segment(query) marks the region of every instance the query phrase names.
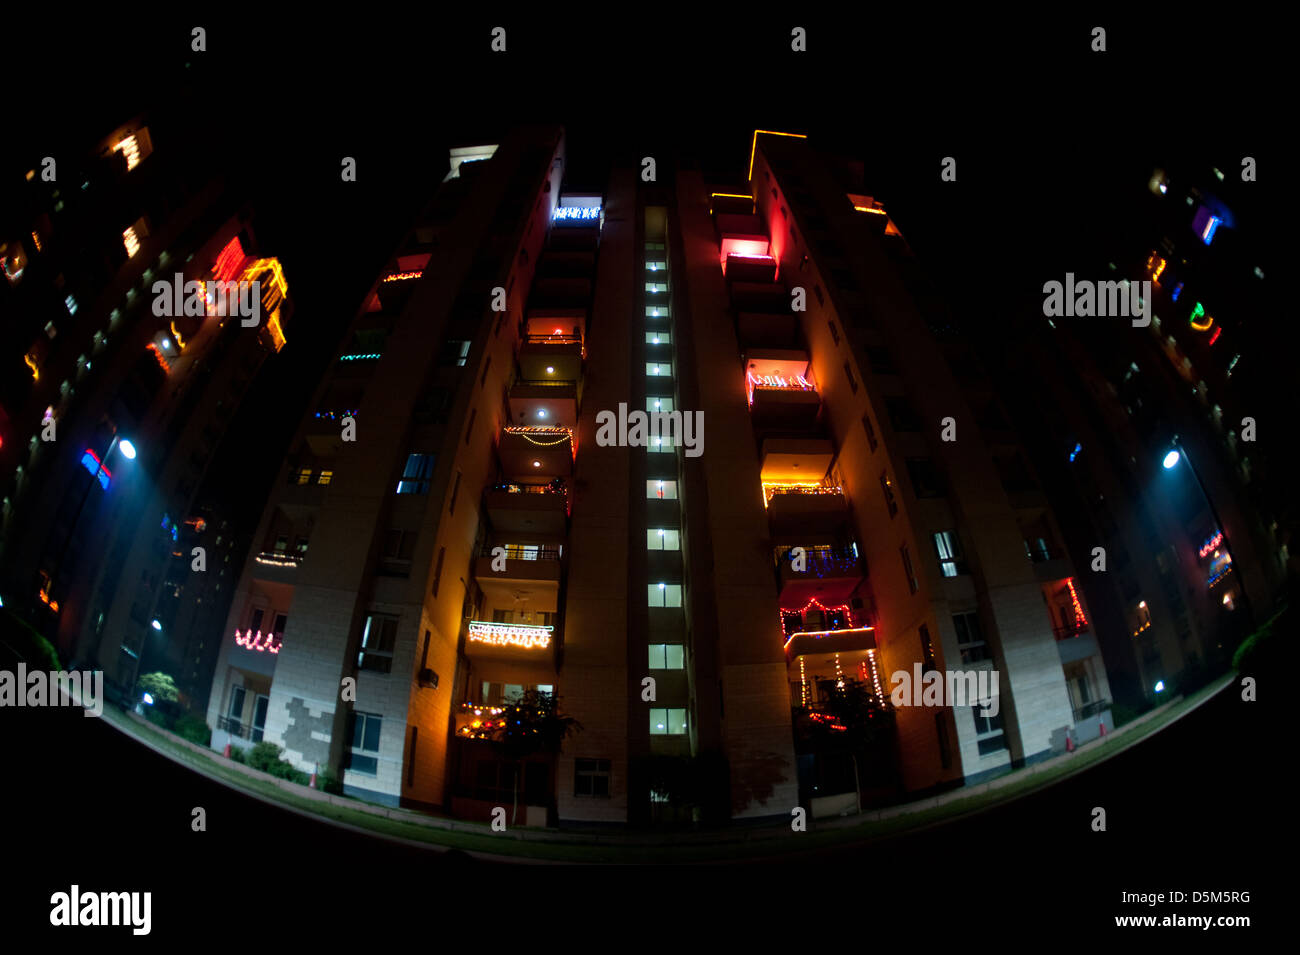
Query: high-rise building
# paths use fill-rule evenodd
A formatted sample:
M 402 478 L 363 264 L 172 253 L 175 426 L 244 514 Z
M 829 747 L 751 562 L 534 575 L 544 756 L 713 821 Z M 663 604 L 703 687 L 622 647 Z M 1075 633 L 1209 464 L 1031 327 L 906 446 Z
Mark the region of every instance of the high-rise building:
M 206 572 L 182 535 L 206 523 L 191 507 L 218 441 L 264 358 L 281 347 L 291 312 L 284 273 L 277 259 L 258 256 L 251 210 L 223 182 L 213 157 L 194 145 L 187 115 L 161 114 L 148 122 L 140 117 L 114 130 L 84 159 L 61 156 L 36 160 L 6 207 L 3 302 L 6 319 L 3 433 L 4 526 L 0 573 L 4 596 L 38 623 L 67 662 L 105 671 L 107 684 L 121 694 L 134 685 L 147 643 L 166 644 L 189 573 Z M 230 298 L 217 282 L 236 283 Z
M 617 165 L 596 193 L 567 184 L 564 131 L 526 127 L 491 145 L 452 150 L 451 172 L 366 298 L 288 453 L 240 579 L 219 656 L 208 709 L 215 749 L 271 740 L 301 769 L 328 768 L 354 796 L 479 818 L 514 802 L 528 824 L 785 817 L 796 804 L 829 814 L 845 806 L 844 769 L 832 754 L 796 749 L 793 712 L 821 713 L 833 688 L 855 680 L 884 712 L 893 673 L 999 672 L 997 697 L 893 708 L 897 734 L 870 789 L 911 793 L 990 777 L 1096 733 L 1109 718 L 1107 674 L 1058 522 L 971 346 L 957 338 L 887 210 L 801 136 L 755 133 L 743 186 L 712 183 L 688 163 L 661 169 L 658 183 Z M 499 749 L 492 740 L 540 692 L 582 726 L 560 745 Z

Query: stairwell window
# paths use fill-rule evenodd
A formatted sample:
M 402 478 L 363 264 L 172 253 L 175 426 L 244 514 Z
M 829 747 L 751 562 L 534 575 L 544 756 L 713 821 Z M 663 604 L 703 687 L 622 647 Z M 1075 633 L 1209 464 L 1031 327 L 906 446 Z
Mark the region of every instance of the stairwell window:
M 934 532 L 933 538 L 942 573 L 946 577 L 955 577 L 967 572 L 962 556 L 960 540 L 955 531 L 946 531 Z
M 981 756 L 1007 749 L 1001 713 L 991 716 L 981 716 L 981 711 L 988 709 L 990 705 L 991 700 L 984 700 L 972 707 L 972 711 L 976 730 L 978 750 Z
M 646 494 L 647 500 L 676 500 L 678 496 L 676 480 L 646 480 Z
M 682 588 L 680 584 L 670 584 L 662 582 L 648 584 L 648 607 L 682 607 Z
M 953 620 L 957 635 L 958 647 L 964 664 L 974 663 L 992 658 L 983 635 L 977 611 L 954 613 Z
M 668 669 L 679 670 L 684 669 L 684 646 L 680 644 L 650 644 L 649 649 L 649 669 Z
M 377 775 L 378 756 L 382 726 L 382 717 L 378 714 L 355 712 L 351 715 L 352 729 L 351 749 L 348 770 L 370 776 Z
M 666 550 L 673 551 L 680 550 L 680 533 L 677 529 L 665 528 L 648 528 L 647 533 L 647 550 Z
M 398 621 L 396 617 L 372 614 L 368 616 L 364 628 L 357 660 L 357 670 L 367 670 L 387 673 L 391 671 Z
M 686 735 L 688 731 L 686 713 L 686 708 L 650 708 L 650 735 Z

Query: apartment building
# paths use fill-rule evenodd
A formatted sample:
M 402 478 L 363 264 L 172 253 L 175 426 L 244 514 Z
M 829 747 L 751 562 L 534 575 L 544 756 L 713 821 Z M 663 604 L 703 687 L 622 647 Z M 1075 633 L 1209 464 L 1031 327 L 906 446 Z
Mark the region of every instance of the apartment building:
M 911 792 L 983 778 L 1099 731 L 1110 689 L 1059 529 L 969 347 L 946 338 L 900 233 L 877 202 L 846 189 L 802 138 L 755 134 L 749 191 L 720 189 L 685 163 L 648 182 L 619 165 L 595 191 L 567 184 L 562 129 L 520 128 L 494 144 L 452 150 L 448 177 L 364 302 L 292 445 L 240 579 L 220 652 L 208 708 L 215 749 L 272 740 L 302 769 L 329 768 L 359 797 L 486 820 L 495 806 L 514 805 L 527 824 L 631 824 L 783 818 L 805 797 L 833 809 L 793 749 L 792 708 L 817 708 L 820 684 L 848 673 L 883 699 L 893 671 L 968 667 L 1001 671 L 1001 715 L 979 717 L 974 706 L 898 708 L 897 787 Z M 512 703 L 530 692 L 548 694 L 582 727 L 558 747 L 507 760 L 493 742 Z
M 292 310 L 280 262 L 258 254 L 251 209 L 234 196 L 174 115 L 139 117 L 114 130 L 84 157 L 57 157 L 34 164 L 14 193 L 4 251 L 7 368 L 22 370 L 6 375 L 3 419 L 4 531 L 0 573 L 5 596 L 48 634 L 64 658 L 84 667 L 103 668 L 108 686 L 123 694 L 134 684 L 147 641 L 165 645 L 184 580 L 200 565 L 180 546 L 182 529 L 203 523 L 190 511 L 217 442 L 263 360 L 281 347 Z M 211 282 L 261 283 L 256 322 L 227 314 L 209 283 L 187 308 L 185 282 Z M 175 295 L 156 292 L 157 283 L 177 284 Z

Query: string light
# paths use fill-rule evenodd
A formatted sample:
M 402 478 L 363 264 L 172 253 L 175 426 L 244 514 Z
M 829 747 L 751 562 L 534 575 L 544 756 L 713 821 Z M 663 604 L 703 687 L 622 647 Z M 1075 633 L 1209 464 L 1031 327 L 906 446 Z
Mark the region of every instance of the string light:
M 170 374 L 171 367 L 156 344 L 151 342 L 146 347 L 153 352 L 159 364 L 165 373 Z
M 281 650 L 283 641 L 274 642 L 275 634 L 268 632 L 263 641 L 263 633 L 259 630 L 254 634 L 251 628 L 242 633 L 236 628 L 235 635 L 235 643 L 239 646 L 260 652 L 268 652 L 277 655 Z
M 127 227 L 123 233 L 124 244 L 129 258 L 133 257 L 139 251 L 140 245 L 134 227 Z
M 543 447 L 553 447 L 573 440 L 573 430 L 569 428 L 557 427 L 529 426 L 512 426 L 502 429 L 505 434 L 517 434 L 536 446 Z M 556 436 L 555 440 L 541 440 L 541 435 Z
M 598 220 L 601 215 L 601 206 L 592 206 L 590 207 L 556 207 L 552 218 L 557 221 Z
M 35 381 L 39 380 L 39 370 L 35 361 L 31 355 L 24 355 L 24 361 L 31 371 L 33 380 Z
M 802 375 L 795 375 L 788 377 L 777 374 L 757 376 L 751 371 L 747 373 L 748 399 L 749 405 L 753 404 L 754 393 L 756 389 L 766 390 L 815 391 L 815 386 Z
M 473 642 L 479 642 L 496 646 L 513 646 L 525 649 L 544 649 L 550 645 L 553 627 L 501 623 L 481 621 L 470 621 L 468 629 L 468 639 Z
M 122 152 L 126 159 L 128 172 L 132 170 L 140 163 L 139 147 L 136 137 L 133 133 L 114 145 L 113 151 Z
M 246 257 L 238 236 L 235 236 L 225 245 L 218 256 L 212 272 L 218 281 L 232 281 L 242 270 L 243 263 Z
M 1223 535 L 1220 530 L 1202 544 L 1197 555 L 1203 559 L 1215 552 L 1220 547 L 1223 542 Z
M 383 277 L 382 282 L 387 283 L 407 280 L 417 278 L 422 275 L 422 271 L 411 271 L 391 273 Z
M 186 346 L 186 343 L 177 329 L 174 319 L 170 324 L 170 328 L 173 337 L 176 341 L 179 348 L 183 351 Z
M 765 507 L 769 504 L 773 496 L 777 494 L 843 495 L 843 488 L 837 485 L 827 485 L 817 482 L 789 483 L 776 483 L 762 482 Z
M 301 562 L 301 558 L 295 558 L 284 555 L 261 553 L 254 558 L 257 563 L 271 566 L 296 568 L 300 566 Z
M 1084 612 L 1072 578 L 1070 578 L 1065 581 L 1071 597 L 1076 627 L 1088 627 L 1088 622 Z

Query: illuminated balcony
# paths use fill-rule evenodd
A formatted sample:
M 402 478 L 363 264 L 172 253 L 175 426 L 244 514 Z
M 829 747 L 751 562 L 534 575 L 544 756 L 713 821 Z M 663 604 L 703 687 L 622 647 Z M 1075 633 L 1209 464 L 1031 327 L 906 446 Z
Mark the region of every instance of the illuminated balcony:
M 750 350 L 746 355 L 746 378 L 747 394 L 754 423 L 759 427 L 795 431 L 812 429 L 815 425 L 820 411 L 820 397 L 812 380 L 807 353 L 793 350 Z
M 525 485 L 502 483 L 485 490 L 485 504 L 492 527 L 499 533 L 548 537 L 560 537 L 566 533 L 566 519 L 568 511 L 568 493 L 563 481 L 544 484 Z
M 547 591 L 554 590 L 558 593 L 558 585 L 561 575 L 561 554 L 559 545 L 497 543 L 485 545 L 475 564 L 475 577 L 483 590 L 488 591 L 488 582 L 532 583 L 541 585 L 539 589 Z M 504 557 L 492 553 L 499 548 L 504 549 Z
M 581 390 L 581 381 L 557 379 L 529 379 L 520 377 L 515 379 L 509 390 L 509 403 L 512 422 L 519 426 L 546 426 L 576 429 Z
M 498 449 L 503 474 L 507 480 L 518 483 L 536 483 L 558 477 L 568 478 L 572 474 L 574 454 L 574 432 L 569 428 L 513 427 L 503 428 Z
M 841 488 L 820 483 L 814 484 L 763 483 L 763 490 L 771 532 L 776 538 L 803 533 L 814 535 L 834 533 L 840 529 L 849 516 L 848 502 Z
M 784 608 L 799 608 L 814 600 L 826 605 L 846 604 L 864 578 L 863 563 L 854 544 L 848 547 L 836 547 L 828 545 L 801 544 L 802 554 L 792 552 L 792 547 L 778 547 L 774 553 L 776 564 L 780 606 Z
M 724 275 L 729 279 L 736 282 L 770 283 L 775 282 L 778 268 L 776 260 L 770 255 L 757 255 L 730 253 L 725 256 L 722 263 Z
M 762 441 L 761 454 L 761 478 L 764 483 L 781 484 L 817 484 L 821 482 L 831 465 L 834 455 L 833 444 L 826 438 L 767 438 Z
M 524 336 L 519 347 L 518 360 L 521 376 L 526 379 L 537 380 L 558 380 L 577 381 L 581 376 L 585 349 L 581 336 L 549 333 L 545 334 L 529 334 Z

